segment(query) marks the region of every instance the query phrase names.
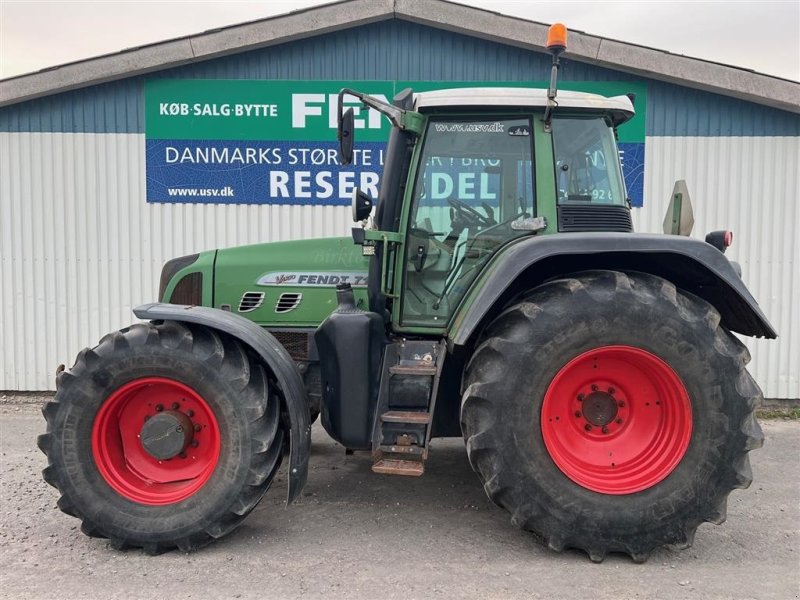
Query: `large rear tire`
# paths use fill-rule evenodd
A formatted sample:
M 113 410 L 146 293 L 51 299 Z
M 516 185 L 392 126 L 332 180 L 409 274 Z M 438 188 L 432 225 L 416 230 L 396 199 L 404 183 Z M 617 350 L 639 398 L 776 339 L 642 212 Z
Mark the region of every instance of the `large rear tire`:
M 232 531 L 258 503 L 271 483 L 281 461 L 284 434 L 280 414 L 280 398 L 265 369 L 235 339 L 202 326 L 160 321 L 132 326 L 104 337 L 97 347 L 80 352 L 73 367 L 57 376 L 57 395 L 43 408 L 48 430 L 37 442 L 49 459 L 43 478 L 62 493 L 57 505 L 65 512 L 82 520 L 82 532 L 94 537 L 106 537 L 117 548 L 141 547 L 151 555 L 176 547 L 188 552 Z
M 763 434 L 752 412 L 762 393 L 744 368 L 750 357 L 744 346 L 719 324 L 720 316 L 712 306 L 655 276 L 597 270 L 546 283 L 503 312 L 486 330 L 467 367 L 462 410 L 462 429 L 471 463 L 492 501 L 511 512 L 513 524 L 541 535 L 556 552 L 571 547 L 585 550 L 593 561 L 601 561 L 609 551 L 621 551 L 642 562 L 657 547 L 670 544 L 688 548 L 698 525 L 705 521 L 720 523 L 725 519 L 727 497 L 733 488 L 747 488 L 752 480 L 747 452 L 763 444 Z

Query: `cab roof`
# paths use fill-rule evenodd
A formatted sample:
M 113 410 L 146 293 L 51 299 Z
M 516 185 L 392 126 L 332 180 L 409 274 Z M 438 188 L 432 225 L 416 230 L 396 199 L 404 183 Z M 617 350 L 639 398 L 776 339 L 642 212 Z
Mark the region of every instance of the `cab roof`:
M 420 112 L 432 112 L 442 108 L 465 109 L 480 107 L 518 107 L 543 108 L 547 106 L 547 89 L 493 87 L 468 87 L 415 93 L 414 109 Z M 635 111 L 631 100 L 626 96 L 605 97 L 597 94 L 564 90 L 558 90 L 556 98 L 557 112 L 568 110 L 610 115 L 616 126 L 634 117 Z

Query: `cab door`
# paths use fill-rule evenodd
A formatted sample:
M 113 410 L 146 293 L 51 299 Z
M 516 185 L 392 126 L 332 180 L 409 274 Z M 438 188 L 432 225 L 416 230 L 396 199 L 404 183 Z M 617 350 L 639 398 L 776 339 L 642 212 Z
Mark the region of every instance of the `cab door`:
M 460 300 L 492 255 L 511 240 L 532 233 L 514 226 L 524 218 L 536 216 L 532 117 L 527 115 L 500 115 L 493 116 L 431 116 L 418 155 L 416 172 L 412 174 L 401 227 L 406 242 L 395 258 L 395 289 L 402 290 L 392 307 L 395 329 L 402 331 L 428 331 L 444 329 Z

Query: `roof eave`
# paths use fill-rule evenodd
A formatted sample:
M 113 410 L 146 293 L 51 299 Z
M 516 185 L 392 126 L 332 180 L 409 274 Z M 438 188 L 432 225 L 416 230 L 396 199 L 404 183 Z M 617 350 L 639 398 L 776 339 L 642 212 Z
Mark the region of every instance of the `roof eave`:
M 308 9 L 167 41 L 76 62 L 29 74 L 0 81 L 0 107 L 54 94 L 216 58 L 359 26 L 393 18 L 394 0 L 345 0 Z
M 534 51 L 544 51 L 548 25 L 441 0 L 346 0 L 273 17 L 73 63 L 34 73 L 0 81 L 0 107 L 32 99 L 238 53 L 395 18 Z M 800 83 L 729 66 L 578 32 L 571 30 L 567 58 L 627 73 L 736 98 L 800 114 Z
M 570 59 L 666 82 L 745 100 L 800 114 L 800 83 L 742 69 L 574 31 L 569 32 L 569 49 L 563 56 Z M 547 38 L 548 25 L 441 0 L 395 0 L 397 18 L 433 27 L 535 51 L 546 52 L 544 43 Z M 471 29 L 470 23 L 480 25 Z

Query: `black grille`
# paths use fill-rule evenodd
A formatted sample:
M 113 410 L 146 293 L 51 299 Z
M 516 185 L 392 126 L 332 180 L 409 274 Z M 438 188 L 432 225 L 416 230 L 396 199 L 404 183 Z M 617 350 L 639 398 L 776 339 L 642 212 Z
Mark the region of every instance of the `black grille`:
M 176 273 L 185 267 L 190 265 L 198 259 L 199 254 L 193 254 L 173 259 L 165 263 L 162 269 L 160 279 L 158 301 L 168 302 L 169 300 L 164 298 L 164 293 L 169 282 Z
M 294 360 L 308 360 L 309 350 L 309 334 L 304 332 L 278 331 L 270 331 L 286 350 Z
M 558 229 L 562 232 L 632 232 L 633 228 L 630 211 L 626 206 L 594 205 L 588 204 L 586 205 L 563 205 L 558 207 Z
M 196 272 L 187 275 L 182 278 L 176 286 L 173 291 L 169 302 L 173 304 L 190 305 L 202 305 L 202 292 L 203 278 L 202 273 Z

